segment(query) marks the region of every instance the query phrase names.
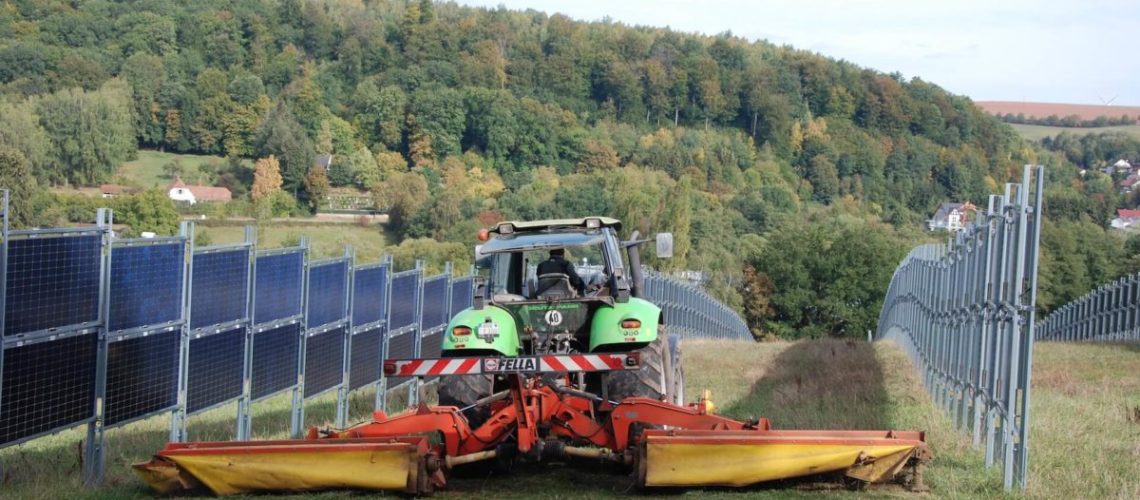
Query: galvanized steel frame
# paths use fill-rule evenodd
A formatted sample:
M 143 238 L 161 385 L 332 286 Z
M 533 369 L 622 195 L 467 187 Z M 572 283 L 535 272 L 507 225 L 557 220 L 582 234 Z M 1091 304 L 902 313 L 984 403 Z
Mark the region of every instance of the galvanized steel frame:
M 986 211 L 946 245 L 925 245 L 915 248 L 896 269 L 881 311 L 876 339 L 893 339 L 908 353 L 918 369 L 935 405 L 944 411 L 957 429 L 972 433 L 974 446 L 985 445 L 985 463 L 988 468 L 999 460 L 1003 463 L 1003 487 L 1025 489 L 1029 448 L 1030 396 L 1039 245 L 1044 179 L 1043 166 L 1025 166 L 1021 184 L 1006 184 L 1003 196 L 991 196 Z

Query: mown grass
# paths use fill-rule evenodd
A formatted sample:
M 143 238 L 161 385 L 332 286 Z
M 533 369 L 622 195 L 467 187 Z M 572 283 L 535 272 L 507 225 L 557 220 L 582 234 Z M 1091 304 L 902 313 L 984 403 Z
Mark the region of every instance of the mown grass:
M 665 497 L 745 499 L 756 498 L 879 497 L 904 498 L 986 498 L 1019 497 L 1003 493 L 999 469 L 985 470 L 981 451 L 973 448 L 968 435 L 958 432 L 930 403 L 907 357 L 894 344 L 832 341 L 761 344 L 705 340 L 685 343 L 686 389 L 691 400 L 708 388 L 721 413 L 738 418 L 766 415 L 776 428 L 856 429 L 864 428 L 925 430 L 935 458 L 924 474 L 931 493 L 919 494 L 888 486 L 857 492 L 815 483 L 786 483 L 740 490 L 698 489 L 638 492 L 624 471 L 598 466 L 589 467 L 546 464 L 451 478 L 448 489 L 436 494 L 442 498 L 661 498 Z M 1038 344 L 1034 371 L 1029 498 L 1140 498 L 1140 347 L 1056 344 Z M 76 430 L 0 452 L 0 461 L 5 467 L 0 496 L 14 498 L 145 498 L 151 496 L 131 474 L 128 467 L 164 444 L 167 419 L 158 418 L 110 431 L 106 485 L 89 491 L 79 485 L 81 431 Z M 277 397 L 255 405 L 254 433 L 259 438 L 281 437 L 288 426 L 288 398 Z M 228 407 L 191 418 L 190 431 L 193 439 L 226 439 L 232 435 L 233 407 Z M 312 400 L 307 406 L 307 425 L 326 425 L 334 416 L 332 395 Z M 352 420 L 366 419 L 373 397 L 366 392 L 352 397 Z M 262 498 L 362 498 L 364 493 L 334 492 Z
M 1078 136 L 1106 132 L 1124 132 L 1140 139 L 1140 125 L 1128 125 L 1097 127 L 1066 127 L 1020 124 L 1009 124 L 1024 138 L 1033 141 L 1039 141 L 1046 137 L 1054 137 L 1062 132 L 1068 132 Z
M 223 163 L 226 159 L 218 156 L 178 154 L 169 153 L 152 150 L 139 150 L 137 159 L 122 164 L 116 172 L 116 182 L 143 188 L 163 187 L 174 181 L 163 170 L 163 166 L 174 161 L 180 162 L 183 168 L 182 178 L 189 184 L 198 183 L 199 177 L 206 178 L 205 174 L 200 174 L 200 167 Z
M 354 224 L 303 224 L 273 223 L 263 227 L 258 236 L 258 248 L 279 248 L 285 246 L 296 245 L 302 235 L 308 236 L 314 258 L 336 257 L 344 255 L 344 245 L 351 245 L 355 250 L 357 263 L 367 263 L 377 261 L 383 256 L 385 247 L 388 243 L 380 225 L 363 226 Z M 228 224 L 226 225 L 200 225 L 195 228 L 196 233 L 205 233 L 212 245 L 243 242 L 244 236 L 244 225 Z

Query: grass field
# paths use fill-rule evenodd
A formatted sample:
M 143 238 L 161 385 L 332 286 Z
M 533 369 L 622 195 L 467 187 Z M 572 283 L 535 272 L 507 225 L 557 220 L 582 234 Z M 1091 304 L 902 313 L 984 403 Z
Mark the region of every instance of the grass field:
M 129 185 L 135 185 L 142 188 L 163 187 L 171 183 L 172 179 L 163 171 L 163 166 L 173 161 L 179 161 L 183 167 L 183 179 L 190 184 L 195 184 L 199 182 L 199 167 L 201 166 L 224 162 L 225 158 L 216 156 L 192 155 L 168 153 L 152 150 L 139 150 L 137 159 L 123 164 L 116 172 L 116 181 Z
M 1039 141 L 1046 137 L 1053 137 L 1065 131 L 1078 136 L 1087 134 L 1118 131 L 1127 133 L 1139 139 L 1140 139 L 1140 125 L 1132 125 L 1114 126 L 1090 128 L 1075 128 L 1020 124 L 1009 124 L 1024 138 L 1033 141 Z
M 337 257 L 343 255 L 345 243 L 352 246 L 355 250 L 357 263 L 370 263 L 378 260 L 383 256 L 385 247 L 388 243 L 380 225 L 370 225 L 366 227 L 354 224 L 335 224 L 275 223 L 263 228 L 258 237 L 258 248 L 275 248 L 296 245 L 301 235 L 309 236 L 313 258 Z M 236 224 L 230 225 L 200 225 L 196 227 L 196 233 L 205 233 L 213 245 L 242 242 L 244 237 L 244 226 Z
M 789 483 L 740 490 L 700 489 L 639 493 L 624 472 L 553 464 L 518 467 L 510 472 L 472 477 L 453 477 L 448 490 L 437 493 L 437 498 L 659 498 L 668 497 L 746 499 L 761 498 L 873 497 L 908 498 L 982 498 L 1017 497 L 1002 493 L 1000 471 L 983 469 L 981 451 L 973 449 L 967 436 L 956 432 L 930 404 L 907 358 L 895 345 L 834 341 L 753 344 L 728 341 L 690 341 L 684 345 L 687 392 L 691 398 L 704 389 L 710 389 L 721 413 L 738 418 L 766 415 L 776 428 L 885 428 L 925 430 L 935 458 L 924 474 L 929 494 L 917 494 L 886 486 L 857 493 L 810 483 Z M 1029 498 L 1140 498 L 1140 346 L 1039 344 L 1035 352 Z M 5 467 L 0 496 L 11 498 L 147 498 L 151 494 L 134 479 L 128 467 L 162 445 L 168 423 L 162 417 L 110 431 L 106 486 L 89 491 L 78 485 L 81 432 L 76 430 L 0 452 L 0 461 Z M 279 396 L 255 405 L 254 432 L 259 438 L 280 437 L 288 424 L 288 400 Z M 233 407 L 229 407 L 191 418 L 190 429 L 192 439 L 225 439 L 232 435 Z M 333 416 L 332 400 L 326 395 L 307 404 L 307 425 L 327 424 Z M 367 418 L 372 396 L 366 393 L 353 397 L 352 416 L 357 421 Z M 362 498 L 362 493 L 333 492 L 314 495 L 276 496 L 262 498 Z

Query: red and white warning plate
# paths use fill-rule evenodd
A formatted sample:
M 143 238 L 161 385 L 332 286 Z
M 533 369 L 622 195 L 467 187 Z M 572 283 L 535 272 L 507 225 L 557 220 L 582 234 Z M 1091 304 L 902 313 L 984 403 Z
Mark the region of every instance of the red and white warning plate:
M 384 375 L 391 377 L 416 377 L 450 375 L 471 375 L 489 373 L 549 373 L 627 370 L 640 368 L 638 353 L 620 353 L 618 354 L 583 354 L 501 357 L 474 357 L 426 359 L 386 360 L 384 364 Z

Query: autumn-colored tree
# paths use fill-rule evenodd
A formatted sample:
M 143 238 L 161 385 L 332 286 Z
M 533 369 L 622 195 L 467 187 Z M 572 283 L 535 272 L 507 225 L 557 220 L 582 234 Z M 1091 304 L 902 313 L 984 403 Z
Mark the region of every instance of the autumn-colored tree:
M 411 217 L 422 208 L 429 198 L 429 192 L 427 182 L 422 174 L 406 171 L 391 175 L 384 181 L 373 187 L 372 191 L 376 206 L 382 209 L 386 209 L 389 216 L 389 226 L 398 232 L 403 231 Z
M 307 202 L 311 211 L 315 213 L 323 206 L 327 204 L 327 200 L 330 189 L 330 184 L 326 170 L 322 167 L 318 166 L 313 166 L 309 171 L 304 180 L 304 186 L 306 194 Z
M 255 203 L 270 199 L 274 193 L 280 191 L 283 182 L 278 161 L 274 155 L 269 156 L 258 160 L 255 164 L 253 184 L 251 192 L 251 198 Z

